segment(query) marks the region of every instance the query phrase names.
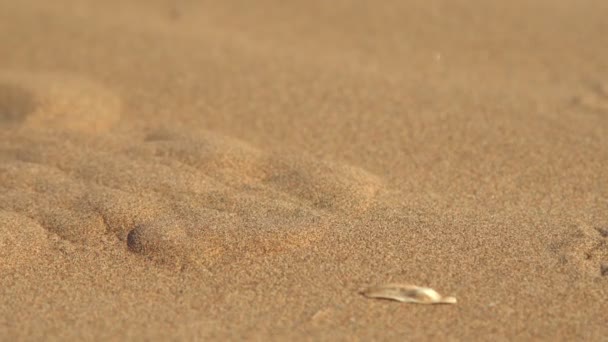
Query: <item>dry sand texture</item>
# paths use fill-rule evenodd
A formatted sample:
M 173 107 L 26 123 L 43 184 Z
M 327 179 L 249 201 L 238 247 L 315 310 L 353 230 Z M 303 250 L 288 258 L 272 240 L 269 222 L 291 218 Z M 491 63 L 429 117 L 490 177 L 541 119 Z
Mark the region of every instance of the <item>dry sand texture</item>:
M 608 42 L 608 4 L 604 1 L 368 1 L 164 1 L 0 0 L 0 340 L 125 340 L 207 339 L 336 340 L 602 340 L 608 336 Z M 455 305 L 419 306 L 365 298 L 360 292 L 374 285 L 404 283 L 428 286 L 458 299 Z

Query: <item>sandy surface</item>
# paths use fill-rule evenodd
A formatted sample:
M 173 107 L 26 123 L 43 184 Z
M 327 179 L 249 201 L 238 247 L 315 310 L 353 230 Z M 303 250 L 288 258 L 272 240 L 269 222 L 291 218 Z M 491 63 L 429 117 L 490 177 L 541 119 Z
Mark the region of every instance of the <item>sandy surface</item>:
M 218 339 L 327 340 L 602 340 L 608 336 L 608 2 L 599 0 L 562 1 L 370 1 L 162 1 L 0 0 L 0 340 Z M 385 283 L 409 283 L 430 287 L 459 300 L 455 305 L 425 306 L 365 298 L 361 289 Z

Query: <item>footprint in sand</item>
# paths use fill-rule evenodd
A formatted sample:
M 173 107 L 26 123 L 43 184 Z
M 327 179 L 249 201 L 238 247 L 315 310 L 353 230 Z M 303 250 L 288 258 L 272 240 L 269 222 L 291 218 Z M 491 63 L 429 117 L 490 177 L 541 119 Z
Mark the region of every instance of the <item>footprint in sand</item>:
M 608 113 L 608 83 L 594 83 L 587 87 L 588 91 L 584 94 L 581 95 L 574 98 L 574 103 L 582 108 L 596 112 L 603 113 Z
M 573 266 L 579 271 L 592 276 L 608 277 L 608 226 L 599 226 L 593 227 L 585 225 L 571 226 L 571 235 L 566 238 L 562 243 L 554 244 L 553 249 L 559 253 L 559 262 L 564 266 Z
M 596 243 L 593 249 L 588 252 L 588 260 L 592 260 L 595 262 L 599 263 L 599 272 L 602 277 L 608 277 L 608 226 L 603 227 L 596 227 L 595 229 L 597 233 L 595 237 L 596 239 Z
M 0 129 L 30 128 L 50 130 L 63 130 L 76 131 L 88 134 L 95 134 L 107 131 L 120 119 L 121 101 L 116 95 L 104 87 L 88 80 L 57 73 L 4 72 L 0 70 Z
M 14 134 L 0 144 L 0 209 L 30 218 L 45 229 L 72 243 L 95 247 L 104 239 L 112 238 L 136 253 L 163 264 L 180 267 L 205 266 L 305 247 L 321 238 L 331 228 L 332 222 L 364 212 L 372 203 L 383 184 L 377 177 L 357 168 L 325 162 L 297 153 L 262 151 L 241 141 L 207 132 L 198 132 L 190 134 L 156 131 L 126 136 L 110 135 L 90 136 L 64 133 Z

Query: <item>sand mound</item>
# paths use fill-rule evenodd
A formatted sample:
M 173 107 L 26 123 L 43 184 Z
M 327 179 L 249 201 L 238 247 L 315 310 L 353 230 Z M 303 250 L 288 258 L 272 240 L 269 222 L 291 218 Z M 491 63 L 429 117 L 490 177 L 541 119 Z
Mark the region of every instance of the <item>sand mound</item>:
M 109 235 L 121 241 L 132 251 L 146 256 L 161 263 L 181 267 L 185 265 L 202 265 L 239 258 L 288 250 L 308 245 L 322 237 L 331 221 L 348 212 L 352 215 L 365 210 L 381 187 L 381 180 L 358 168 L 316 160 L 301 154 L 262 151 L 241 141 L 204 131 L 174 135 L 161 131 L 141 132 L 128 137 L 108 134 L 98 137 L 67 132 L 47 134 L 41 132 L 35 136 L 4 132 L 9 137 L 0 147 L 4 162 L 0 167 L 0 180 L 4 191 L 0 196 L 0 208 L 30 217 L 47 230 L 70 242 L 95 246 Z

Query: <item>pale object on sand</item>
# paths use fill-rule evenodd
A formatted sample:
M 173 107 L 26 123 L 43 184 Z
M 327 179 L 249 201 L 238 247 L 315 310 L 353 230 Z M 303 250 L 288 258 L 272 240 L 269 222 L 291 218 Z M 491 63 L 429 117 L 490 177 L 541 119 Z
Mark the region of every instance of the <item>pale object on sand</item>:
M 433 289 L 429 288 L 412 285 L 402 284 L 386 284 L 365 289 L 362 293 L 365 296 L 369 298 L 388 299 L 406 303 L 429 304 L 455 304 L 457 301 L 455 297 L 443 297 Z

